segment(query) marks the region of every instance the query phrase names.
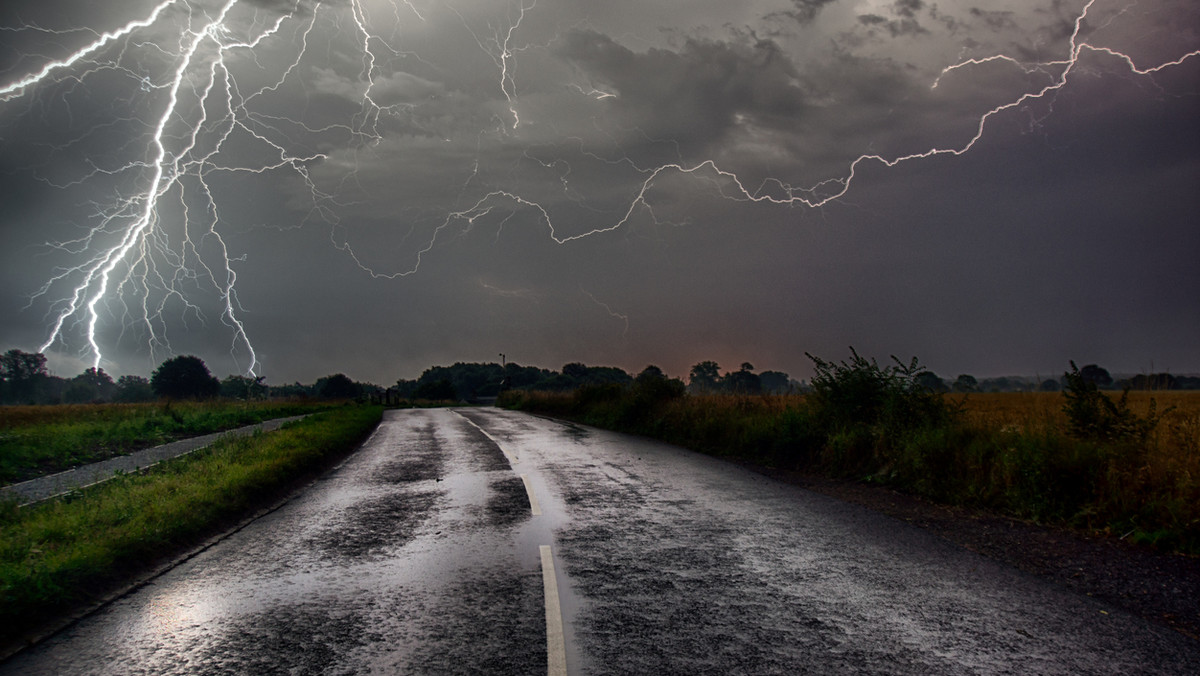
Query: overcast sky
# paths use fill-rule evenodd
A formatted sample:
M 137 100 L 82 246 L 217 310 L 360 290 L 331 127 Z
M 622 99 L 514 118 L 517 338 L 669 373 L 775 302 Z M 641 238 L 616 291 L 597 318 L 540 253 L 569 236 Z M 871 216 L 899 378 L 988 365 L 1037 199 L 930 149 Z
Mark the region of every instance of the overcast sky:
M 54 373 L 70 377 L 96 362 L 111 374 L 146 374 L 173 354 L 198 354 L 218 376 L 252 370 L 276 384 L 337 373 L 385 384 L 455 361 L 510 361 L 556 369 L 571 361 L 639 370 L 651 362 L 680 377 L 702 359 L 811 376 L 806 351 L 824 358 L 915 356 L 941 376 L 1060 375 L 1071 359 L 1121 372 L 1200 373 L 1200 7 L 1191 0 L 1095 1 L 1063 1 L 897 0 L 352 0 L 206 0 L 102 3 L 73 0 L 12 0 L 0 8 L 0 349 L 46 350 Z

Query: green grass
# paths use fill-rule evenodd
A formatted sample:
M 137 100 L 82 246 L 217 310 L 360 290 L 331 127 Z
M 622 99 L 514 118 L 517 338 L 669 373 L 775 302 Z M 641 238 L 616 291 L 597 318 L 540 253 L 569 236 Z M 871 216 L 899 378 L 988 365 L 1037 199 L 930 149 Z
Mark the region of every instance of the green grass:
M 187 437 L 222 431 L 271 419 L 308 413 L 326 408 L 330 405 L 299 402 L 178 402 L 169 404 L 120 404 L 0 407 L 0 485 L 10 484 Z
M 96 600 L 99 596 L 286 494 L 298 481 L 330 466 L 364 439 L 382 418 L 381 406 L 346 406 L 314 415 L 273 432 L 222 440 L 206 449 L 161 464 L 143 473 L 126 475 L 60 499 L 24 508 L 0 504 L 0 628 L 0 643 L 13 639 L 16 627 L 28 628 Z

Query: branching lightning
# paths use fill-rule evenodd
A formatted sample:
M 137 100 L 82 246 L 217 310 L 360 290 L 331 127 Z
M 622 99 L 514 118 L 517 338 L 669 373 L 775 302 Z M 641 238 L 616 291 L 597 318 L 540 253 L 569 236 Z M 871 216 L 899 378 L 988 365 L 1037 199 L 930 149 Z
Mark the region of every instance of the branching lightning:
M 585 289 L 579 289 L 591 300 L 597 305 L 604 309 L 609 316 L 622 321 L 624 326 L 622 336 L 627 336 L 629 328 L 629 315 L 617 312 L 609 305 L 601 301 Z
M 210 284 L 220 299 L 221 321 L 232 331 L 231 352 L 251 375 L 262 366 L 246 327 L 236 287 L 240 257 L 231 252 L 222 233 L 228 226 L 215 176 L 285 174 L 305 187 L 311 215 L 329 223 L 336 234 L 342 202 L 312 177 L 311 166 L 331 159 L 329 144 L 307 142 L 307 137 L 338 134 L 343 146 L 371 148 L 388 138 L 380 119 L 404 113 L 407 104 L 384 101 L 387 59 L 407 54 L 395 40 L 376 32 L 367 0 L 338 4 L 298 0 L 266 21 L 249 0 L 223 0 L 216 10 L 206 10 L 199 0 L 162 0 L 145 15 L 106 32 L 84 29 L 52 31 L 36 26 L 6 27 L 2 30 L 95 36 L 68 56 L 43 63 L 0 87 L 0 105 L 15 105 L 19 100 L 57 96 L 107 72 L 129 77 L 155 106 L 141 156 L 115 167 L 91 163 L 79 176 L 54 185 L 68 190 L 100 177 L 126 186 L 97 208 L 82 236 L 50 245 L 72 257 L 74 264 L 56 269 L 32 297 L 49 303 L 48 334 L 40 351 L 68 342 L 67 332 L 81 333 L 94 367 L 104 360 L 100 334 L 105 315 L 119 308 L 121 326 L 140 326 L 151 354 L 172 349 L 165 328 L 169 303 L 183 305 L 186 314 L 203 321 L 203 311 L 189 297 L 196 284 Z M 1044 84 L 994 106 L 979 115 L 972 135 L 964 142 L 899 155 L 863 154 L 848 162 L 843 173 L 800 188 L 779 177 L 752 184 L 710 158 L 642 166 L 627 158 L 605 159 L 579 148 L 588 159 L 620 164 L 634 176 L 628 198 L 607 223 L 570 235 L 557 226 L 548 206 L 515 190 L 489 183 L 468 197 L 478 174 L 478 162 L 460 192 L 462 208 L 448 208 L 422 236 L 408 266 L 380 272 L 353 249 L 346 238 L 331 235 L 332 242 L 372 278 L 395 279 L 415 274 L 447 229 L 501 216 L 504 223 L 519 211 L 532 217 L 558 245 L 621 229 L 641 213 L 653 217 L 653 190 L 665 176 L 685 176 L 709 182 L 720 197 L 736 201 L 817 208 L 845 197 L 863 167 L 872 162 L 889 168 L 918 159 L 970 153 L 996 116 L 1051 96 L 1068 86 L 1086 53 L 1113 58 L 1133 76 L 1149 77 L 1200 56 L 1200 49 L 1154 65 L 1139 65 L 1129 54 L 1084 40 L 1084 26 L 1097 0 L 1089 0 L 1075 17 L 1065 56 L 1033 63 L 1004 54 L 966 59 L 941 69 L 930 88 L 944 87 L 950 75 L 997 63 L 1046 79 Z M 321 20 L 352 35 L 361 59 L 357 83 L 360 107 L 350 120 L 313 126 L 257 104 L 295 80 L 310 49 L 309 42 Z M 507 25 L 489 25 L 490 35 L 472 28 L 463 13 L 446 3 L 495 67 L 495 93 L 510 114 L 502 134 L 515 144 L 524 126 L 518 111 L 516 67 L 521 50 L 513 42 L 528 14 L 539 10 L 536 0 L 513 0 L 507 6 Z M 247 89 L 234 62 L 255 64 L 276 73 Z M 523 156 L 554 172 L 568 195 L 571 169 L 564 159 L 537 161 L 527 152 Z M 173 64 L 160 73 L 126 56 L 145 49 Z M 621 98 L 620 92 L 571 85 L 579 95 L 600 103 Z M 258 63 L 266 46 L 286 47 L 288 58 L 269 66 Z M 390 4 L 396 22 L 403 6 L 419 23 L 427 19 L 411 1 L 399 0 Z M 628 326 L 630 320 L 584 291 L 589 298 Z M 237 155 L 234 146 L 253 148 L 253 160 Z M 235 26 L 229 18 L 238 12 L 254 18 Z M 350 166 L 344 181 L 353 183 L 356 167 Z M 160 37 L 169 30 L 177 34 L 173 40 Z
M 141 90 L 165 90 L 168 95 L 148 136 L 149 158 L 112 169 L 97 169 L 63 187 L 80 184 L 99 174 L 126 176 L 143 186 L 133 196 L 121 198 L 96 214 L 96 224 L 78 239 L 51 244 L 55 248 L 86 258 L 82 263 L 59 269 L 31 298 L 41 298 L 64 286 L 71 290 L 52 304 L 50 330 L 40 352 L 64 340 L 67 326 L 81 327 L 94 367 L 99 367 L 104 356 L 97 337 L 102 302 L 115 290 L 130 290 L 140 301 L 135 315 L 145 328 L 150 352 L 172 348 L 160 326 L 168 299 L 175 299 L 200 316 L 200 308 L 189 301 L 182 286 L 200 278 L 211 280 L 223 304 L 221 320 L 233 330 L 233 349 L 244 354 L 246 373 L 255 374 L 260 362 L 240 315 L 234 264 L 242 259 L 231 255 L 221 234 L 220 203 L 207 178 L 214 173 L 293 171 L 312 191 L 314 211 L 324 211 L 332 200 L 309 179 L 307 164 L 327 157 L 323 152 L 297 153 L 286 148 L 286 138 L 274 124 L 289 121 L 251 112 L 248 103 L 280 87 L 300 63 L 323 3 L 316 3 L 305 20 L 301 1 L 245 39 L 236 40 L 226 20 L 243 1 L 228 0 L 212 15 L 184 0 L 165 0 L 146 16 L 104 33 L 65 58 L 51 62 L 0 89 L 0 101 L 7 102 L 67 78 L 82 81 L 99 70 L 116 67 L 97 60 L 109 48 L 128 49 L 118 42 L 157 25 L 174 11 L 186 15 L 178 51 L 171 54 L 176 65 L 164 82 L 118 67 L 141 81 Z M 228 63 L 231 53 L 250 53 L 278 34 L 286 21 L 303 22 L 295 57 L 274 82 L 243 96 Z M 360 36 L 363 51 L 364 111 L 351 125 L 338 126 L 359 138 L 378 141 L 377 119 L 384 108 L 370 97 L 376 69 L 372 43 L 386 44 L 368 31 L 366 11 L 361 0 L 351 1 L 351 15 Z M 246 134 L 275 158 L 253 164 L 226 164 L 221 154 L 235 133 Z M 170 198 L 182 212 L 182 228 L 172 234 L 164 222 L 163 203 Z M 215 265 L 200 254 L 201 247 L 216 247 Z M 204 215 L 194 214 L 196 201 L 203 207 Z

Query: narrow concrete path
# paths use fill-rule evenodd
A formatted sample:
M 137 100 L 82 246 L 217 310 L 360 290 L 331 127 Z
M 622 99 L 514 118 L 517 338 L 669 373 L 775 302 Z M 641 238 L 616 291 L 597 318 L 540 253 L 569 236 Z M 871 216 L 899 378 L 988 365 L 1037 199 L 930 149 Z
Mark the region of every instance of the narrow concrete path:
M 109 480 L 119 472 L 124 473 L 133 472 L 172 458 L 209 446 L 222 436 L 246 436 L 261 430 L 265 432 L 277 429 L 286 423 L 305 417 L 301 415 L 270 420 L 257 424 L 210 434 L 184 439 L 79 467 L 0 488 L 0 500 L 16 500 L 21 507 L 62 495 L 76 489 Z

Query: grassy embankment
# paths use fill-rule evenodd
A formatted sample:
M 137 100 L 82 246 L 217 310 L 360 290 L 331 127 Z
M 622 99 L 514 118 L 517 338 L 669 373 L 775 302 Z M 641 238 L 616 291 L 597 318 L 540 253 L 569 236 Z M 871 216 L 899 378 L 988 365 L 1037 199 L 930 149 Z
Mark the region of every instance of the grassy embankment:
M 271 419 L 315 412 L 330 407 L 329 402 L 193 402 L 43 406 L 0 406 L 0 485 L 10 484 L 187 437 L 222 431 Z
M 273 432 L 222 440 L 207 448 L 160 464 L 142 473 L 124 475 L 60 499 L 18 509 L 11 504 L 0 505 L 0 644 L 6 644 L 18 634 L 95 599 L 283 496 L 303 480 L 330 466 L 364 439 L 381 419 L 382 407 L 348 405 L 314 415 Z
M 787 397 L 683 396 L 664 387 L 592 387 L 571 394 L 511 393 L 502 404 L 606 428 L 646 435 L 709 454 L 779 468 L 885 484 L 947 504 L 977 507 L 1020 518 L 1123 536 L 1175 551 L 1200 555 L 1200 392 L 1130 392 L 1127 400 L 1083 386 L 1063 393 L 936 395 L 920 388 L 905 367 L 882 368 L 857 357 L 848 363 L 834 364 L 820 361 L 813 394 Z

